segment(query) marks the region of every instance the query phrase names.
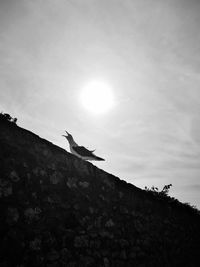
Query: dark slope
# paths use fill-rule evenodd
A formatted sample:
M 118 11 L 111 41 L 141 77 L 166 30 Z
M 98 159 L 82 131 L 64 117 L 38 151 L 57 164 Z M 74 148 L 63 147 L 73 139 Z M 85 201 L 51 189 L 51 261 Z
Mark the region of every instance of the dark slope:
M 0 266 L 47 266 L 51 267 L 64 266 L 71 267 L 82 266 L 103 266 L 107 267 L 128 266 L 200 266 L 199 248 L 200 240 L 200 216 L 194 213 L 182 205 L 161 200 L 134 186 L 123 181 L 116 177 L 97 168 L 90 163 L 81 160 L 49 142 L 26 130 L 21 128 L 10 122 L 0 121 L 0 256 Z

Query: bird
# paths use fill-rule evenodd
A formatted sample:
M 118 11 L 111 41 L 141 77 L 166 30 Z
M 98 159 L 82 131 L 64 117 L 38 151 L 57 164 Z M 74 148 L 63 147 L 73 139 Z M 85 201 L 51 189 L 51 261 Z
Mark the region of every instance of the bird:
M 69 132 L 65 131 L 67 135 L 61 135 L 66 138 L 69 143 L 69 145 L 71 153 L 80 158 L 84 160 L 95 161 L 104 161 L 106 160 L 102 158 L 97 156 L 93 153 L 96 150 L 89 150 L 83 146 L 79 146 L 74 140 L 73 137 Z

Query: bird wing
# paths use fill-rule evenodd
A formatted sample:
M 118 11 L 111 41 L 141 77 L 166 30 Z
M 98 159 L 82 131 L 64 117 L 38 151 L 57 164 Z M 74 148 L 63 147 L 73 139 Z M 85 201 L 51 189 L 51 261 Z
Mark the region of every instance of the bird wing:
M 94 152 L 87 149 L 83 146 L 73 146 L 73 150 L 77 153 L 82 156 L 91 157 L 89 156 L 93 156 L 95 155 L 91 152 Z

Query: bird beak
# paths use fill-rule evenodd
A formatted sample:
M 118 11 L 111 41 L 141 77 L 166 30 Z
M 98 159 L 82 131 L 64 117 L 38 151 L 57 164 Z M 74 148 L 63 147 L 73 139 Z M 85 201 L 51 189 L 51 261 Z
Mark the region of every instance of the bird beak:
M 66 131 L 65 131 L 67 135 L 62 135 L 62 136 L 67 138 L 70 134 Z

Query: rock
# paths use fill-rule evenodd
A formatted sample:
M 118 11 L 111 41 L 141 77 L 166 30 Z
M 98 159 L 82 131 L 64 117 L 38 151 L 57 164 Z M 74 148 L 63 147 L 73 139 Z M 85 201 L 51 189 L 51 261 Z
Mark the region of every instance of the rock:
M 45 148 L 42 152 L 45 157 L 47 157 L 49 153 L 50 152 L 46 149 Z
M 46 267 L 60 267 L 60 264 L 56 262 L 52 262 L 54 263 L 47 263 Z
M 74 247 L 78 248 L 83 247 L 88 247 L 89 245 L 88 237 L 86 236 L 76 236 L 74 242 Z
M 36 199 L 37 199 L 37 192 L 32 192 L 32 197 Z
M 62 175 L 58 172 L 55 171 L 51 176 L 50 174 L 50 183 L 55 185 L 60 183 L 62 180 Z
M 0 197 L 7 197 L 11 195 L 12 195 L 13 191 L 12 189 L 12 185 L 10 181 L 4 179 L 0 179 Z
M 124 195 L 120 190 L 119 195 L 120 199 L 123 198 Z
M 124 266 L 124 261 L 119 260 L 115 260 L 114 264 L 113 265 L 113 266 L 118 267 L 124 267 L 125 265 Z M 136 266 L 137 266 L 137 265 L 136 264 Z
M 83 256 L 80 258 L 81 264 L 82 266 L 87 267 L 94 267 L 95 266 L 94 262 L 95 263 L 93 258 L 88 256 Z
M 70 251 L 65 247 L 61 250 L 61 254 L 60 252 L 61 256 L 60 257 L 62 262 L 64 263 L 68 263 L 69 259 L 72 258 L 72 255 Z
M 91 183 L 89 183 L 85 181 L 83 182 L 79 182 L 79 186 L 81 186 L 83 188 L 88 188 L 90 184 Z
M 77 183 L 76 185 L 77 179 L 73 177 L 69 178 L 68 178 L 66 183 L 67 185 L 70 189 L 75 188 L 77 187 Z
M 77 263 L 74 261 L 70 261 L 67 266 L 68 267 L 77 267 Z
M 93 240 L 91 240 L 89 246 L 91 247 L 89 248 L 95 249 L 99 249 L 101 245 L 101 241 L 97 239 Z
M 47 257 L 47 260 L 51 262 L 51 261 L 55 261 L 59 259 L 59 257 L 60 257 L 58 252 L 55 250 L 53 250 L 48 253 L 46 259 Z
M 79 204 L 75 204 L 73 207 L 75 210 L 79 210 L 80 208 Z
M 16 171 L 14 169 L 10 174 L 10 176 L 9 176 L 12 182 L 18 182 L 20 179 Z
M 41 209 L 39 207 L 33 208 L 29 207 L 31 208 L 27 208 L 24 212 L 24 214 L 27 220 L 31 221 L 34 220 L 38 220 L 39 218 L 39 214 L 41 213 Z
M 112 219 L 110 219 L 105 223 L 105 227 L 108 227 L 109 228 L 114 226 L 115 225 Z
M 80 223 L 82 226 L 87 225 L 89 220 L 90 220 L 89 216 L 84 216 L 86 217 L 82 217 L 80 221 Z
M 127 259 L 127 255 L 125 250 L 122 250 L 120 253 L 120 259 L 125 260 Z
M 97 217 L 97 218 L 94 222 L 95 227 L 100 228 L 101 228 L 102 224 L 102 216 L 101 216 Z
M 129 256 L 131 259 L 135 259 L 137 257 L 136 252 L 132 252 L 134 251 L 130 252 Z
M 129 247 L 129 242 L 128 241 L 124 239 L 120 239 L 119 242 L 121 248 L 124 248 Z
M 90 214 L 94 214 L 94 208 L 90 207 L 89 206 L 89 210 Z
M 101 194 L 100 193 L 99 198 L 104 201 L 105 201 L 105 197 Z
M 29 245 L 31 249 L 31 250 L 38 251 L 41 249 L 41 239 L 36 237 L 34 240 L 30 241 Z
M 106 186 L 112 189 L 114 189 L 115 185 L 114 187 L 114 183 L 107 178 L 103 180 L 104 184 L 108 185 Z
M 112 253 L 112 258 L 114 259 L 118 258 L 119 254 L 119 253 L 115 251 L 113 252 Z
M 4 187 L 3 191 L 1 192 L 3 192 L 3 196 L 6 197 L 10 196 L 10 194 L 11 196 L 13 192 L 12 187 L 13 186 L 9 185 L 5 187 Z
M 120 213 L 124 214 L 128 214 L 128 209 L 124 206 L 120 206 Z
M 40 175 L 42 176 L 46 176 L 47 174 L 45 170 L 40 170 Z
M 38 167 L 34 168 L 33 171 L 34 175 L 38 176 L 39 175 L 39 171 L 40 171 Z
M 9 225 L 12 225 L 18 222 L 19 218 L 19 214 L 18 209 L 13 207 L 9 207 L 7 211 L 7 218 L 6 220 Z
M 113 234 L 107 231 L 103 230 L 102 229 L 99 233 L 100 237 L 105 238 L 113 239 L 111 238 L 113 238 Z
M 55 237 L 52 233 L 48 231 L 44 231 L 43 235 L 42 236 L 43 244 L 45 248 L 49 250 L 50 249 L 54 247 L 55 247 L 56 242 Z
M 104 267 L 110 267 L 110 264 L 108 258 L 104 258 Z
M 23 162 L 22 164 L 24 168 L 28 168 L 28 166 L 27 162 Z

